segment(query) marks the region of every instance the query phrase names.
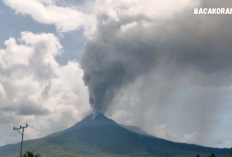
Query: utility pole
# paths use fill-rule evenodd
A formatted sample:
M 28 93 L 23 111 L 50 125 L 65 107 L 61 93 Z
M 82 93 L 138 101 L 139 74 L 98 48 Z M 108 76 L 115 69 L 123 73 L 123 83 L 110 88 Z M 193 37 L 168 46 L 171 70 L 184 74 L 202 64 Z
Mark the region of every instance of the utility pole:
M 21 157 L 22 157 L 22 151 L 23 143 L 24 129 L 28 127 L 28 125 L 27 123 L 25 127 L 20 126 L 20 128 L 15 128 L 15 127 L 12 129 L 17 130 L 22 136 L 21 143 L 20 156 Z M 18 130 L 22 129 L 22 132 L 21 132 Z

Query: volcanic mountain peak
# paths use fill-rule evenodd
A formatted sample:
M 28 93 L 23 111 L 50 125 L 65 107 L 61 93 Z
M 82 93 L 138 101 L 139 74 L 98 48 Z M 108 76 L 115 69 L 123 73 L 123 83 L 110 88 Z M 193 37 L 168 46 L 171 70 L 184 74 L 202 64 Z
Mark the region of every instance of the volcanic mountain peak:
M 105 114 L 99 113 L 97 114 L 91 114 L 84 118 L 83 120 L 88 119 L 94 120 L 99 119 L 111 120 L 104 115 Z
M 83 127 L 99 127 L 107 125 L 118 125 L 117 123 L 110 119 L 105 116 L 104 114 L 100 113 L 97 115 L 92 115 L 92 114 L 86 117 L 86 118 L 79 122 L 75 125 L 72 127 L 68 129 L 70 129 L 74 130 L 79 129 Z
M 57 156 L 67 156 L 68 153 L 72 155 L 69 157 L 80 156 L 88 156 L 92 157 L 101 156 L 119 157 L 126 156 L 131 157 L 129 156 L 139 157 L 143 156 L 162 157 L 170 156 L 171 157 L 176 157 L 180 156 L 185 157 L 193 156 L 199 152 L 202 156 L 206 156 L 214 151 L 219 157 L 227 157 L 229 149 L 217 149 L 182 143 L 177 143 L 154 137 L 146 133 L 139 128 L 135 127 L 119 125 L 115 122 L 102 114 L 94 115 L 90 115 L 85 118 L 81 121 L 77 123 L 73 126 L 63 131 L 56 133 L 50 135 L 41 139 L 32 140 L 24 142 L 24 150 L 38 150 L 42 156 L 46 157 Z M 0 148 L 0 157 L 11 157 L 17 154 L 18 150 L 20 147 L 20 143 L 11 145 L 7 145 Z
M 106 117 L 104 114 L 100 113 L 96 115 L 92 114 L 88 116 L 81 121 L 77 123 L 73 126 L 67 129 L 60 132 L 54 133 L 50 135 L 47 136 L 56 136 L 66 132 L 76 131 L 82 128 L 89 127 L 94 127 L 111 126 L 118 126 L 118 124 L 112 120 Z

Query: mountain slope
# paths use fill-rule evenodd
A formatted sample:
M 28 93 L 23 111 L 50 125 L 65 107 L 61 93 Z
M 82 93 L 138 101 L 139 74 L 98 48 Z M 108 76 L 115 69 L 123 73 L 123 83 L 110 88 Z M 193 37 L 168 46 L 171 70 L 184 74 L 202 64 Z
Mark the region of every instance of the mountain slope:
M 77 123 L 73 126 L 67 129 L 60 132 L 54 133 L 50 135 L 47 136 L 57 136 L 64 133 L 69 132 L 76 131 L 82 128 L 89 127 L 96 127 L 109 126 L 118 125 L 117 123 L 110 119 L 109 119 L 102 114 L 98 114 L 97 116 L 91 115 L 88 116 L 78 123 Z
M 138 127 L 134 126 L 127 126 L 120 124 L 120 126 L 128 130 L 142 135 L 152 136 L 154 136 L 144 131 Z
M 91 116 L 86 117 L 85 119 L 71 127 L 63 131 L 53 134 L 41 139 L 26 141 L 24 145 L 24 150 L 34 150 L 37 152 L 41 153 L 42 157 L 50 157 L 54 156 L 59 157 L 68 156 L 72 157 L 77 156 L 122 156 L 132 156 L 136 157 L 147 156 L 171 156 L 175 157 L 180 156 L 184 157 L 185 156 L 194 156 L 198 153 L 201 153 L 201 155 L 206 156 L 213 152 L 220 156 L 226 156 L 228 153 L 228 149 L 220 149 L 204 147 L 200 146 L 181 143 L 177 143 L 158 138 L 140 134 L 130 131 L 122 127 L 110 119 L 101 114 L 100 114 L 94 118 Z M 16 153 L 18 153 L 14 150 L 18 147 L 19 149 L 19 143 L 15 145 L 8 145 L 0 148 L 0 157 L 5 157 L 12 156 Z

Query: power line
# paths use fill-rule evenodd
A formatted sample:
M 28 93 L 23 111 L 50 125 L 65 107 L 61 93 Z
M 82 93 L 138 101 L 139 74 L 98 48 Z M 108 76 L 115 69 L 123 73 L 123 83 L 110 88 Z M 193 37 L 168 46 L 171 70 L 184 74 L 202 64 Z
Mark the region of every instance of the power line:
M 16 125 L 17 123 L 17 125 L 20 124 L 20 123 L 9 118 L 4 116 L 0 115 L 0 118 L 5 120 Z
M 14 125 L 7 122 L 1 119 L 0 118 L 1 124 L 9 125 L 7 126 L 13 127 Z
M 22 124 L 20 123 L 27 124 L 25 122 L 18 120 L 12 117 L 7 116 L 3 114 L 0 112 L 0 116 L 1 115 L 14 121 L 18 123 L 16 124 Z
M 6 122 L 7 122 L 7 124 L 15 125 L 16 124 L 11 122 L 11 121 L 4 119 L 3 120 L 0 116 L 0 120 Z
M 16 125 L 19 125 L 23 123 L 25 125 L 26 125 L 28 124 L 24 122 L 16 119 L 12 117 L 7 116 L 1 113 L 0 112 L 0 117 L 3 116 L 7 118 L 11 119 L 12 122 Z M 33 129 L 34 126 L 30 124 L 30 125 Z M 9 121 L 9 120 L 8 119 L 8 121 Z M 13 120 L 14 121 L 12 121 L 12 120 Z
M 13 124 L 12 126 L 17 125 L 21 125 L 23 122 L 23 125 L 27 125 L 28 124 L 24 122 L 13 118 L 5 115 L 1 113 L 0 114 L 0 121 L 1 119 L 4 120 L 6 122 Z M 36 128 L 34 126 L 30 124 L 31 129 L 32 128 Z
M 8 121 L 10 123 L 15 125 L 19 125 L 24 124 L 22 125 L 26 125 L 28 124 L 24 122 L 16 119 L 12 117 L 7 116 L 3 114 L 0 112 L 0 119 L 3 118 L 4 121 Z M 35 128 L 35 126 L 30 124 L 30 128 L 33 128 L 31 129 Z M 5 116 L 7 118 L 9 119 L 4 119 Z M 3 117 L 1 117 L 2 115 Z

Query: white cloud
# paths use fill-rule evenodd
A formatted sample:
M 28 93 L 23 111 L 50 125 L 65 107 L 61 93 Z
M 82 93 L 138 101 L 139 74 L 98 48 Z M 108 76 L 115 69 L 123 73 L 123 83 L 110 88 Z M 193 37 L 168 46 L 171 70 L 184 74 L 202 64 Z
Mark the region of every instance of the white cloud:
M 4 88 L 0 83 L 0 98 L 3 99 L 6 97 L 6 93 Z
M 176 13 L 180 12 L 189 7 L 191 7 L 199 5 L 199 0 L 195 1 L 191 0 L 177 0 L 173 1 L 165 0 L 161 1 L 157 0 L 142 0 L 144 1 L 138 0 L 120 0 L 116 1 L 106 0 L 96 0 L 97 2 L 97 7 L 98 12 L 107 12 L 112 18 L 117 19 L 117 15 L 126 17 L 124 18 L 131 17 L 138 17 L 142 15 L 143 15 L 152 19 L 159 18 L 169 18 L 173 16 Z
M 174 128 L 171 128 L 164 124 L 159 124 L 161 125 L 155 125 L 153 128 L 153 132 L 150 133 L 152 134 L 156 137 L 158 137 L 164 139 L 175 141 L 179 141 L 178 133 L 172 130 Z
M 161 125 L 154 126 L 154 131 L 156 136 L 164 139 L 167 139 L 166 127 L 167 126 L 163 124 Z
M 196 131 L 195 132 L 188 134 L 185 135 L 183 141 L 183 142 L 188 143 L 200 144 L 206 146 L 210 145 L 212 146 L 216 146 L 220 144 L 221 145 L 229 145 L 231 143 L 229 139 L 223 135 L 221 134 L 213 134 L 207 135 L 203 133 Z M 206 135 L 209 138 L 205 138 Z
M 13 9 L 18 13 L 20 13 L 24 15 L 29 15 L 36 21 L 45 24 L 50 24 L 48 25 L 54 24 L 59 32 L 64 32 L 73 31 L 82 28 L 86 28 L 86 35 L 90 33 L 88 32 L 94 31 L 94 20 L 93 16 L 85 14 L 79 11 L 73 9 L 69 7 L 66 7 L 56 6 L 53 1 L 48 1 L 48 2 L 44 4 L 44 1 L 36 0 L 23 0 L 19 1 L 11 0 L 4 0 L 4 3 Z
M 16 11 L 16 13 L 20 13 L 24 15 L 29 15 L 36 21 L 44 24 L 55 25 L 59 32 L 66 32 L 75 30 L 83 28 L 85 36 L 90 37 L 92 36 L 96 29 L 97 24 L 96 21 L 96 16 L 101 13 L 105 14 L 107 12 L 108 16 L 117 21 L 120 15 L 120 20 L 128 20 L 127 17 L 146 17 L 147 19 L 164 18 L 168 18 L 188 7 L 192 7 L 198 5 L 198 1 L 188 0 L 178 0 L 170 2 L 166 0 L 161 2 L 157 0 L 143 0 L 145 1 L 136 0 L 130 1 L 132 0 L 123 1 L 125 0 L 113 1 L 105 0 L 101 1 L 91 2 L 87 2 L 78 6 L 70 6 L 72 7 L 64 6 L 56 6 L 56 0 L 51 0 L 47 1 L 43 0 L 23 0 L 19 1 L 11 0 L 4 0 L 4 3 Z
M 69 61 L 67 65 L 63 66 L 56 62 L 55 57 L 62 52 L 62 46 L 61 46 L 58 38 L 52 34 L 48 34 L 44 33 L 40 34 L 34 34 L 30 32 L 23 32 L 18 42 L 13 37 L 5 41 L 5 48 L 0 50 L 0 86 L 1 110 L 0 114 L 2 114 L 19 119 L 24 122 L 29 124 L 31 128 L 27 130 L 26 139 L 35 138 L 47 135 L 49 133 L 67 128 L 82 118 L 90 109 L 88 102 L 88 95 L 87 90 L 82 81 L 83 72 L 80 68 L 78 63 Z M 1 140 L 0 145 L 4 144 L 7 142 L 18 142 L 17 139 L 4 139 L 5 136 L 19 136 L 16 134 L 11 135 L 13 131 L 6 131 L 1 125 L 0 130 L 2 133 L 0 136 Z M 19 122 L 13 124 L 11 119 L 9 124 L 16 126 L 22 124 Z M 11 128 L 7 127 L 6 128 L 11 130 Z

